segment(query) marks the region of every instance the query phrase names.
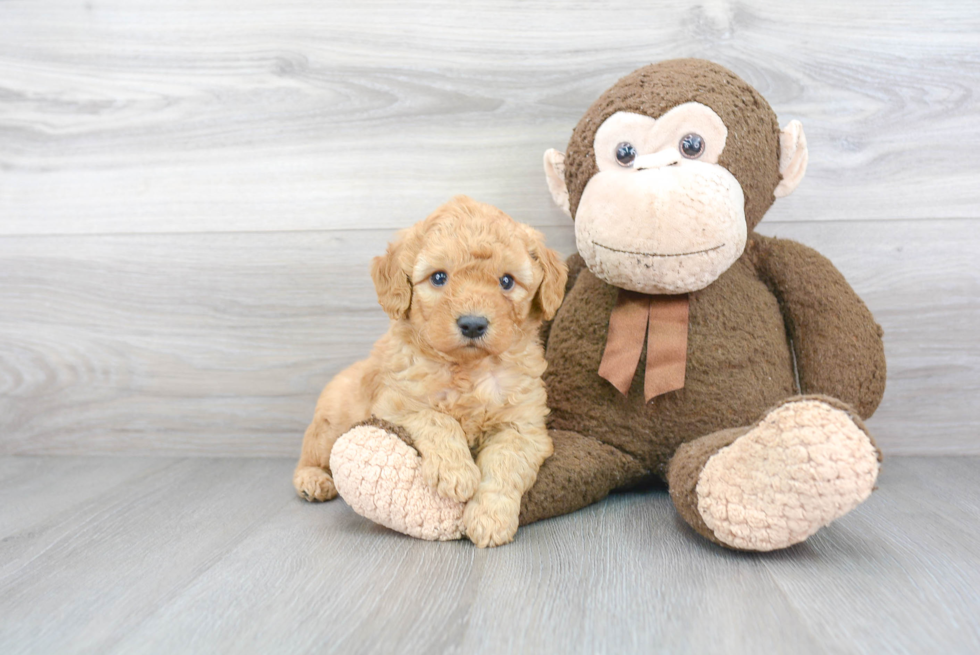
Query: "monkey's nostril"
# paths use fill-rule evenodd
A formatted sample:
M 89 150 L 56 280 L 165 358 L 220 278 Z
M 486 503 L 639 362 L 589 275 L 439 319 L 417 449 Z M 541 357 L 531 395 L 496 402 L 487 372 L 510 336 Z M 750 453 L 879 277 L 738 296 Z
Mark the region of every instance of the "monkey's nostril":
M 482 337 L 485 333 L 489 324 L 488 320 L 484 316 L 466 315 L 457 319 L 457 324 L 464 337 L 471 339 L 476 339 Z

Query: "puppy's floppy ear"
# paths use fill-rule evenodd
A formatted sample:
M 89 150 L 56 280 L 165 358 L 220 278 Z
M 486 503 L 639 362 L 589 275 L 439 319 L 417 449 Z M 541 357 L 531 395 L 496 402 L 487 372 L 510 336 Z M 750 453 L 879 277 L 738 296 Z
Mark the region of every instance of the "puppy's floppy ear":
M 538 310 L 545 321 L 552 319 L 559 308 L 563 300 L 567 278 L 567 266 L 558 253 L 544 246 L 540 233 L 535 233 L 537 243 L 532 244 L 529 250 L 531 257 L 537 261 L 543 271 L 543 277 L 533 301 L 534 307 Z
M 405 244 L 408 235 L 402 235 L 401 239 L 388 245 L 385 255 L 372 258 L 371 275 L 376 288 L 379 303 L 387 314 L 393 319 L 399 319 L 406 316 L 411 304 L 412 292 L 412 286 L 409 272 L 403 267 L 402 260 L 407 254 Z

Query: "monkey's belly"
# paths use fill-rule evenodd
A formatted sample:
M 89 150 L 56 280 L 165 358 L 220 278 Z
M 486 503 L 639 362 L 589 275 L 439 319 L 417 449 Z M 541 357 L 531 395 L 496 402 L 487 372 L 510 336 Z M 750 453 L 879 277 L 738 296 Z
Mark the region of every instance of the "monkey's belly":
M 777 300 L 758 278 L 745 256 L 707 288 L 691 294 L 685 387 L 645 402 L 643 391 L 645 348 L 628 395 L 623 395 L 597 374 L 605 345 L 610 315 L 619 290 L 601 281 L 586 269 L 580 274 L 555 320 L 548 340 L 546 380 L 551 427 L 591 436 L 638 457 L 650 469 L 661 473 L 679 444 L 724 428 L 753 424 L 768 409 L 781 400 L 797 393 L 790 348 Z

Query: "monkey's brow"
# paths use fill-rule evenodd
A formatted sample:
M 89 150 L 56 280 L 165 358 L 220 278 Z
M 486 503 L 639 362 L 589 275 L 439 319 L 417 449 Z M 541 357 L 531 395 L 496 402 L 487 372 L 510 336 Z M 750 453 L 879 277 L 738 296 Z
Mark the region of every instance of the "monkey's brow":
M 597 242 L 593 242 L 593 245 L 612 251 L 628 254 L 633 254 L 651 257 L 677 257 L 710 252 L 724 247 L 727 244 L 723 243 L 714 247 L 698 251 L 694 251 L 685 253 L 668 254 L 652 253 L 647 253 L 636 251 L 621 250 L 604 245 Z

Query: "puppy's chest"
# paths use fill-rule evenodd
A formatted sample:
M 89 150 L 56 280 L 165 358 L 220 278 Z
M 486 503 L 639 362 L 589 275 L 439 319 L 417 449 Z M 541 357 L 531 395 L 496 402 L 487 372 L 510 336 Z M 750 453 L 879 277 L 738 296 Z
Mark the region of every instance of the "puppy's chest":
M 457 373 L 446 372 L 442 375 L 429 395 L 429 403 L 433 408 L 452 416 L 460 423 L 471 442 L 495 423 L 502 411 L 510 405 L 511 399 L 520 394 L 527 382 L 526 378 L 501 369 L 490 369 L 482 371 Z

